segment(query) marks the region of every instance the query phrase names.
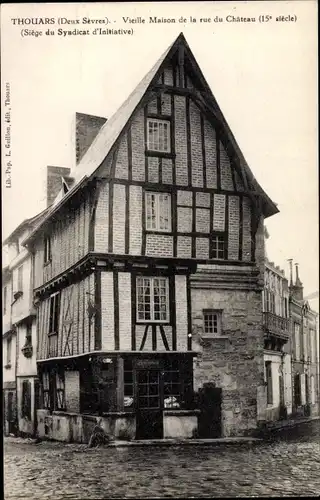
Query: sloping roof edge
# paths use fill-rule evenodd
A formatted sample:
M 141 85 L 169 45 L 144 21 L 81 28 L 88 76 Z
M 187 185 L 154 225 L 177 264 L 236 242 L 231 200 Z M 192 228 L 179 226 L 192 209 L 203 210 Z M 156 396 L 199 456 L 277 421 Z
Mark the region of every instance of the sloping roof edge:
M 48 211 L 50 207 L 48 207 L 42 211 L 34 216 L 21 222 L 7 237 L 2 243 L 2 247 L 3 246 L 13 241 L 15 237 L 17 237 L 20 231 L 24 228 L 26 228 L 33 224 L 32 223 L 36 222 L 36 220 L 42 216 L 44 216 L 47 211 Z

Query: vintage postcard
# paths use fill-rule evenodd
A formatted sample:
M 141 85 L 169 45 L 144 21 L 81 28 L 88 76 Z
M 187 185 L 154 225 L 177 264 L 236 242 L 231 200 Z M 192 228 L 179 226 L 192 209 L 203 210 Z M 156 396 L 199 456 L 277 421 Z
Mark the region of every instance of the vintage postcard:
M 318 194 L 317 1 L 290 1 L 31 3 L 1 5 L 1 105 L 3 377 L 4 486 L 6 499 L 122 498 L 316 496 L 320 490 L 320 475 L 314 464 L 320 461 L 319 299 Z

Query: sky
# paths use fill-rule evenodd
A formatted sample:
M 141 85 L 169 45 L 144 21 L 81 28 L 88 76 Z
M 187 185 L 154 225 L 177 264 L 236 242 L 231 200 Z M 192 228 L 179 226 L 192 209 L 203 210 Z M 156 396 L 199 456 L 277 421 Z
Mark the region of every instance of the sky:
M 317 41 L 317 4 L 312 0 L 302 1 L 242 2 L 99 3 L 65 4 L 35 4 L 1 5 L 1 93 L 4 100 L 6 83 L 10 83 L 11 115 L 11 188 L 5 188 L 4 164 L 7 158 L 2 157 L 2 221 L 4 238 L 24 219 L 32 216 L 46 207 L 46 166 L 51 165 L 75 167 L 74 133 L 75 113 L 79 112 L 110 117 L 160 56 L 179 34 L 183 32 L 255 177 L 269 196 L 278 206 L 280 213 L 265 220 L 269 236 L 267 243 L 267 256 L 288 273 L 288 259 L 298 262 L 306 296 L 319 289 L 318 240 Z M 59 36 L 57 30 L 92 29 L 101 28 L 133 30 L 133 34 L 113 35 Z M 18 25 L 14 18 L 54 18 L 55 25 Z M 227 22 L 227 16 L 255 18 L 256 22 Z M 108 18 L 109 24 L 82 24 L 83 16 L 97 21 Z M 149 23 L 149 16 L 177 20 L 173 22 Z M 23 29 L 43 31 L 38 37 L 26 35 Z M 4 141 L 4 113 L 7 109 L 2 100 L 2 141 Z M 277 22 L 276 17 L 282 15 L 296 20 Z M 258 22 L 261 15 L 273 16 L 268 22 Z M 141 22 L 125 23 L 123 17 L 133 18 Z M 44 35 L 47 28 L 55 31 L 55 35 Z M 65 22 L 80 19 L 80 25 Z M 58 17 L 64 18 L 64 24 L 58 25 Z M 216 16 L 222 18 L 223 22 L 214 22 Z M 317 308 L 317 299 L 310 304 Z

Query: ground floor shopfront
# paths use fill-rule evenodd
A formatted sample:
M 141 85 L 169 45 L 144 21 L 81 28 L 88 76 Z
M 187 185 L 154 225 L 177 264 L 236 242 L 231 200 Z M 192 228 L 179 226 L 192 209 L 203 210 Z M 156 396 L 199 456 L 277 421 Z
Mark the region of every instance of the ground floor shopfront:
M 195 407 L 193 388 L 193 353 L 170 353 L 153 354 L 139 353 L 108 353 L 81 357 L 76 359 L 56 360 L 39 364 L 39 376 L 41 383 L 41 408 L 38 412 L 38 437 L 68 441 L 87 442 L 97 423 L 110 436 L 117 439 L 184 438 L 191 438 L 197 435 L 199 413 Z

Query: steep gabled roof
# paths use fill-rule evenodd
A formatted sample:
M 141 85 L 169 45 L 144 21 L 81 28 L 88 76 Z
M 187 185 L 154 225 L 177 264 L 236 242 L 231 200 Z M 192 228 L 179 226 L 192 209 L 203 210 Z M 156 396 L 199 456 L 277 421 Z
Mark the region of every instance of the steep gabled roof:
M 154 80 L 162 64 L 172 50 L 178 42 L 178 38 L 162 55 L 120 107 L 102 127 L 96 137 L 78 165 L 71 171 L 70 176 L 73 177 L 76 183 L 80 181 L 85 174 L 88 177 L 95 172 L 97 168 L 101 165 L 115 143 L 130 118 L 138 106 L 141 100 Z
M 204 77 L 200 68 L 185 39 L 183 33 L 180 33 L 176 40 L 171 44 L 137 86 L 112 117 L 103 125 L 89 148 L 77 166 L 71 171 L 70 176 L 74 181 L 70 190 L 60 201 L 57 205 L 50 208 L 45 218 L 34 230 L 30 236 L 34 235 L 45 220 L 46 220 L 63 205 L 66 200 L 68 199 L 90 179 L 103 163 L 117 141 L 126 125 L 140 105 L 143 98 L 148 91 L 158 79 L 164 66 L 179 49 L 183 48 L 185 55 L 204 91 L 202 94 L 210 107 L 215 118 L 219 120 L 236 155 L 240 163 L 241 168 L 249 182 L 254 194 L 259 194 L 262 200 L 262 207 L 265 218 L 280 211 L 264 191 L 254 177 L 237 143 L 227 122 L 224 117 L 212 92 Z

